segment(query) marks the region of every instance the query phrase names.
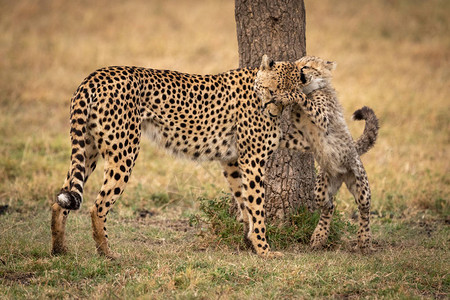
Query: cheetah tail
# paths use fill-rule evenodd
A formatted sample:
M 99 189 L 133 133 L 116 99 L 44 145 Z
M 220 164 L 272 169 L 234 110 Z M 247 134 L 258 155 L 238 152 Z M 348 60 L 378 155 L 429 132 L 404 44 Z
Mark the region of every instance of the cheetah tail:
M 69 188 L 63 190 L 58 194 L 56 202 L 64 209 L 76 210 L 80 208 L 83 198 L 83 191 L 85 176 L 85 163 L 86 157 L 85 140 L 86 126 L 89 112 L 88 101 L 89 96 L 88 91 L 85 87 L 81 86 L 79 88 L 72 98 L 71 103 L 71 129 L 70 133 L 72 146 L 71 163 L 67 179 L 69 182 Z
M 356 110 L 353 114 L 352 119 L 355 120 L 366 120 L 364 131 L 362 135 L 358 139 L 356 142 L 356 148 L 359 155 L 361 155 L 365 153 L 373 147 L 377 138 L 379 129 L 379 123 L 377 118 L 374 112 L 371 108 L 365 106 L 360 109 Z

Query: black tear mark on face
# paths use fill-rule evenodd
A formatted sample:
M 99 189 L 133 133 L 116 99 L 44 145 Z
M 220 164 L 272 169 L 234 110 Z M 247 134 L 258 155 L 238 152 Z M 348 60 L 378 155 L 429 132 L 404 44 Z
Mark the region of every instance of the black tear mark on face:
M 301 71 L 300 79 L 302 83 L 302 84 L 306 84 L 307 80 L 305 74 L 303 72 L 303 68 Z

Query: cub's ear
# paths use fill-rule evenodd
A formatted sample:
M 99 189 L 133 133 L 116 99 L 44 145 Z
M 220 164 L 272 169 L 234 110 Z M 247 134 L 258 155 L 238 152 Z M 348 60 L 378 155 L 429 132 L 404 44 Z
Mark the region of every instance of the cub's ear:
M 260 70 L 271 70 L 273 68 L 274 62 L 274 61 L 269 59 L 269 58 L 265 53 L 262 58 L 261 64 L 260 66 Z
M 325 64 L 326 68 L 330 71 L 334 71 L 336 69 L 337 65 L 337 63 L 332 61 L 326 61 Z

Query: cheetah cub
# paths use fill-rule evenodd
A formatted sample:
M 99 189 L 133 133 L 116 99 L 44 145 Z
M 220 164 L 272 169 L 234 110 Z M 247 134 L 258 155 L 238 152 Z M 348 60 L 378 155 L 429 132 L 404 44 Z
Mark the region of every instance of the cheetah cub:
M 365 107 L 356 111 L 353 115 L 354 120 L 366 120 L 366 125 L 363 135 L 355 142 L 350 133 L 343 116 L 343 109 L 338 100 L 335 90 L 331 84 L 332 72 L 337 64 L 311 56 L 305 56 L 294 63 L 296 76 L 291 75 L 287 78 L 297 81 L 280 85 L 280 76 L 286 76 L 278 70 L 275 74 L 270 66 L 274 63 L 267 63 L 268 58 L 264 57 L 255 82 L 255 91 L 264 104 L 263 109 L 270 104 L 281 106 L 294 102 L 296 105 L 291 118 L 303 139 L 299 144 L 306 151 L 312 152 L 320 168 L 315 185 L 315 202 L 321 210 L 320 220 L 311 238 L 311 245 L 313 249 L 318 249 L 324 246 L 328 238 L 332 216 L 335 207 L 332 200 L 343 182 L 354 197 L 359 209 L 358 245 L 361 251 L 368 253 L 371 249 L 370 211 L 371 194 L 366 172 L 359 157 L 369 150 L 374 144 L 377 137 L 379 127 L 378 120 L 372 109 Z M 302 92 L 307 95 L 306 99 L 301 97 Z

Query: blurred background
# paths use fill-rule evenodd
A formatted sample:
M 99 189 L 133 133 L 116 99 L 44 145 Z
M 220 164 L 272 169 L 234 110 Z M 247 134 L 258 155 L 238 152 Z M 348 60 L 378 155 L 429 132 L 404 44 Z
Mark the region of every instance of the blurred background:
M 239 67 L 233 1 L 227 0 L 190 1 L 158 0 L 109 1 L 20 0 L 12 1 L 0 0 L 0 203 L 16 210 L 47 210 L 62 185 L 69 163 L 69 103 L 72 94 L 84 77 L 96 69 L 110 65 L 131 65 L 203 74 L 217 73 Z M 364 124 L 349 120 L 353 111 L 365 105 L 372 107 L 380 119 L 381 128 L 376 146 L 363 157 L 373 192 L 373 210 L 377 214 L 402 217 L 430 212 L 439 217 L 449 217 L 450 171 L 449 147 L 450 141 L 450 1 L 442 0 L 420 1 L 410 0 L 336 1 L 326 0 L 318 1 L 306 0 L 306 39 L 307 53 L 336 61 L 338 66 L 335 72 L 334 83 L 344 107 L 348 123 L 355 138 L 362 133 Z M 131 214 L 157 201 L 174 207 L 174 213 L 195 209 L 197 197 L 214 197 L 228 190 L 217 163 L 196 164 L 186 160 L 174 159 L 145 141 L 130 183 L 119 204 L 121 214 Z M 101 183 L 102 171 L 96 171 L 86 187 L 86 202 L 93 202 Z M 351 215 L 356 208 L 350 195 L 342 189 L 338 196 L 338 208 Z

